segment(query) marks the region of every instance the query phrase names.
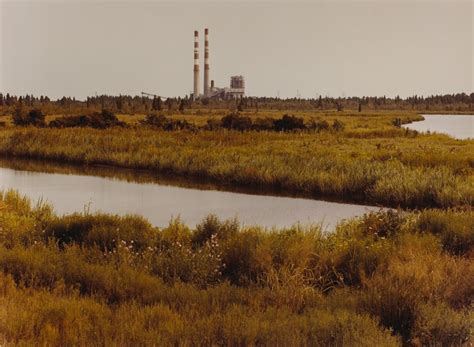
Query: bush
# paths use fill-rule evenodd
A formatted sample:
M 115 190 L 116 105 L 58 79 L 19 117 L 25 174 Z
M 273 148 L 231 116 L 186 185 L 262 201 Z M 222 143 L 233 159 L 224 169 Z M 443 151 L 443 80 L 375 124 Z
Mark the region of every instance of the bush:
M 30 125 L 34 126 L 41 127 L 45 126 L 45 116 L 40 109 L 34 109 L 27 113 L 21 108 L 17 108 L 13 114 L 13 123 L 17 126 L 26 126 Z
M 428 232 L 439 236 L 443 245 L 444 249 L 453 254 L 461 255 L 474 252 L 474 212 L 433 211 L 425 211 L 420 214 L 416 227 L 416 228 L 422 232 Z
M 221 129 L 221 121 L 213 118 L 209 118 L 211 119 L 208 119 L 206 125 L 204 126 L 204 130 L 214 131 L 217 130 Z
M 167 118 L 163 115 L 162 114 L 158 115 L 154 114 L 150 114 L 146 116 L 144 120 L 140 121 L 141 124 L 155 128 L 163 128 L 167 122 Z
M 248 131 L 252 129 L 252 122 L 250 118 L 248 117 L 243 117 L 236 113 L 231 113 L 221 119 L 221 123 L 223 128 L 231 130 L 246 131 Z
M 214 215 L 208 215 L 203 221 L 203 222 L 197 225 L 192 237 L 193 244 L 202 245 L 209 241 L 214 237 L 216 237 L 220 240 L 225 240 L 234 235 L 238 233 L 239 229 L 239 224 L 237 220 L 230 220 L 222 222 Z
M 74 214 L 52 220 L 45 230 L 44 234 L 45 240 L 52 238 L 61 245 L 74 244 L 78 244 L 84 246 L 97 246 L 103 250 L 114 250 L 118 244 L 123 243 L 132 245 L 133 249 L 137 251 L 141 251 L 150 246 L 154 245 L 156 241 L 156 232 L 146 220 L 138 216 L 127 216 L 123 217 L 104 215 L 89 215 Z
M 50 122 L 49 126 L 53 128 L 59 128 L 82 127 L 90 127 L 98 129 L 104 129 L 116 126 L 120 126 L 121 127 L 126 126 L 124 122 L 119 121 L 115 114 L 106 110 L 104 110 L 99 113 L 95 113 L 88 115 L 66 116 L 58 118 Z
M 431 304 L 422 305 L 419 310 L 412 335 L 412 340 L 423 346 L 462 346 L 469 342 L 471 335 L 471 330 L 474 326 L 474 312 L 470 310 L 466 309 L 458 311 L 454 310 L 445 303 Z
M 306 129 L 303 118 L 296 117 L 294 116 L 285 115 L 280 119 L 278 119 L 274 121 L 274 126 L 276 131 L 284 131 L 301 130 Z
M 140 122 L 142 125 L 151 127 L 157 129 L 161 129 L 166 131 L 170 131 L 190 129 L 195 129 L 195 126 L 185 120 L 175 120 L 168 118 L 163 115 L 149 114 L 144 120 Z
M 260 131 L 273 131 L 275 128 L 274 121 L 275 120 L 269 117 L 264 117 L 266 118 L 257 118 L 253 123 L 253 127 L 252 125 L 253 130 Z

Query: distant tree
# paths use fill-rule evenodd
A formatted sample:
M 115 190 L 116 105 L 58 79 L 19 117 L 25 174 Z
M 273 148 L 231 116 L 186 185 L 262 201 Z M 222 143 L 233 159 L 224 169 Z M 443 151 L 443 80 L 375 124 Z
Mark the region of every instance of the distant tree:
M 362 103 L 359 99 L 358 108 L 358 112 L 361 112 L 362 110 Z
M 14 103 L 14 98 L 8 93 L 7 93 L 5 98 L 5 102 L 6 106 L 12 106 Z
M 237 110 L 240 112 L 244 111 L 244 103 L 243 99 L 240 99 L 240 102 L 238 103 Z
M 173 106 L 173 100 L 171 98 L 167 98 L 165 102 L 166 107 L 167 105 L 168 111 L 171 111 Z
M 4 106 L 5 103 L 4 98 L 2 93 L 0 93 L 0 106 Z
M 181 99 L 179 105 L 179 110 L 182 114 L 185 110 L 185 100 L 183 99 Z
M 122 111 L 123 109 L 123 97 L 120 95 L 116 100 L 116 106 L 117 110 Z
M 152 104 L 152 110 L 157 111 L 161 111 L 163 107 L 161 97 L 156 97 L 156 95 L 153 99 Z
M 318 99 L 318 108 L 322 108 L 323 106 L 322 96 L 320 95 Z

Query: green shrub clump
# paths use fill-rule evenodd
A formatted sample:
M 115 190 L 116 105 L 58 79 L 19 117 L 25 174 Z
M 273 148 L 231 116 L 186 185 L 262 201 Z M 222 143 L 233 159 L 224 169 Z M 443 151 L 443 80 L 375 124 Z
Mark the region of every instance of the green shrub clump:
M 13 117 L 12 116 L 13 123 L 17 126 L 32 126 L 41 127 L 45 126 L 45 116 L 42 111 L 38 109 L 34 109 L 28 112 L 24 111 L 21 107 L 14 110 Z
M 51 121 L 49 124 L 50 127 L 55 128 L 64 128 L 85 127 L 89 127 L 97 129 L 104 129 L 112 127 L 124 127 L 125 123 L 119 120 L 114 113 L 103 109 L 100 113 L 96 112 L 88 115 L 68 116 L 61 117 Z

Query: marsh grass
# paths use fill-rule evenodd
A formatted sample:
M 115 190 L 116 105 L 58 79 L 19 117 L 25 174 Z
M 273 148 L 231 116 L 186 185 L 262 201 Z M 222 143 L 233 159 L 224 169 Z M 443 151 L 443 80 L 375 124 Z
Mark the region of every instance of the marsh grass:
M 211 215 L 193 230 L 176 220 L 163 229 L 153 227 L 141 217 L 92 214 L 75 214 L 62 217 L 56 216 L 46 204 L 32 205 L 28 199 L 11 191 L 0 194 L 0 326 L 1 343 L 20 345 L 257 345 L 363 345 L 396 346 L 402 343 L 434 345 L 441 341 L 449 345 L 459 345 L 472 343 L 474 266 L 472 260 L 473 246 L 469 241 L 461 252 L 451 246 L 457 234 L 468 240 L 473 234 L 474 215 L 471 211 L 375 212 L 339 225 L 333 234 L 323 234 L 318 227 L 293 227 L 270 232 L 259 227 L 243 228 L 235 220 L 221 221 Z
M 441 135 L 422 135 L 395 128 L 369 130 L 370 137 L 349 127 L 345 131 L 313 133 L 292 133 L 288 134 L 269 132 L 202 131 L 197 133 L 184 131 L 166 132 L 147 129 L 110 129 L 106 130 L 82 129 L 8 129 L 0 131 L 0 154 L 5 157 L 24 157 L 82 164 L 98 164 L 170 174 L 188 178 L 192 177 L 218 183 L 241 187 L 257 187 L 262 190 L 295 194 L 310 197 L 399 207 L 441 207 L 472 206 L 474 199 L 474 176 L 472 172 L 474 141 L 457 141 Z

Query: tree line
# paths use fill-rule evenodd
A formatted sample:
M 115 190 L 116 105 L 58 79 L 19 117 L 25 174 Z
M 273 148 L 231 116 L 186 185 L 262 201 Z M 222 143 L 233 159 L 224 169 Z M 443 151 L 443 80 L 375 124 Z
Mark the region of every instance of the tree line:
M 398 97 L 391 98 L 386 96 L 338 97 L 294 98 L 283 99 L 272 97 L 244 97 L 240 99 L 226 100 L 210 99 L 194 100 L 188 96 L 163 99 L 157 96 L 153 97 L 121 95 L 117 96 L 102 95 L 87 97 L 84 101 L 69 97 L 63 97 L 53 101 L 47 96 L 35 96 L 31 95 L 19 96 L 0 93 L 0 108 L 3 114 L 18 107 L 40 108 L 55 113 L 76 112 L 80 110 L 100 111 L 105 109 L 124 114 L 135 113 L 147 113 L 153 111 L 185 112 L 190 110 L 213 109 L 224 109 L 242 111 L 253 111 L 257 112 L 262 109 L 289 110 L 352 110 L 360 112 L 370 110 L 399 110 L 468 112 L 474 110 L 474 93 L 469 94 L 463 93 L 427 96 L 429 97 L 415 95 L 405 98 Z

